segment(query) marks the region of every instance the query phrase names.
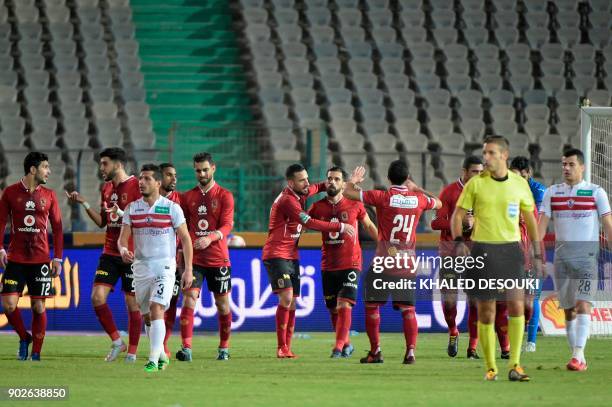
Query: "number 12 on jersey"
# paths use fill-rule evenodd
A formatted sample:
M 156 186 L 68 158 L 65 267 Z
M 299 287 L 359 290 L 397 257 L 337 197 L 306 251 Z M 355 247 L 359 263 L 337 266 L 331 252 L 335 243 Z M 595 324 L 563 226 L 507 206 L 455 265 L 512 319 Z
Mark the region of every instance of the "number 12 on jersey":
M 390 243 L 400 243 L 401 235 L 396 237 L 396 233 L 405 233 L 405 238 L 403 239 L 407 244 L 412 236 L 416 215 L 406 215 L 398 214 L 394 217 L 393 222 L 394 227 L 391 232 L 390 239 Z

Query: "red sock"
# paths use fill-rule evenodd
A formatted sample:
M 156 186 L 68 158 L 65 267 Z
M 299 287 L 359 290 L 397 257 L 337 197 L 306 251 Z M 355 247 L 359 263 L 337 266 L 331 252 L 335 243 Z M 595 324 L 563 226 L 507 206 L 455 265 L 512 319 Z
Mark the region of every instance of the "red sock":
M 296 311 L 293 309 L 294 310 L 289 310 L 289 315 L 287 323 L 287 327 L 285 343 L 290 350 L 291 346 L 292 338 L 295 328 L 295 315 Z
M 371 307 L 366 305 L 365 309 L 366 313 L 366 319 L 365 323 L 366 327 L 366 331 L 370 342 L 370 351 L 373 355 L 378 350 L 380 343 L 380 337 L 379 333 L 380 323 L 380 319 L 379 306 Z
M 232 316 L 231 310 L 230 312 L 224 315 L 218 313 L 218 317 L 219 333 L 220 339 L 219 348 L 229 348 L 229 341 L 231 332 Z
M 286 346 L 287 329 L 288 325 L 289 315 L 290 312 L 289 309 L 279 304 L 276 311 L 276 322 L 277 342 L 278 348 Z
M 496 309 L 495 328 L 497 333 L 498 339 L 501 349 L 505 352 L 509 351 L 508 324 L 508 319 L 507 306 L 505 302 L 496 302 Z
M 194 319 L 194 309 L 186 307 L 182 307 L 180 318 L 182 344 L 182 346 L 186 348 L 192 348 L 192 342 Z
M 335 332 L 336 328 L 338 319 L 338 312 L 335 310 L 330 310 L 330 316 L 333 329 Z
M 113 341 L 114 341 L 120 338 L 120 335 L 115 324 L 110 308 L 107 303 L 101 305 L 94 308 L 96 315 L 100 323 L 105 331 Z
M 469 305 L 468 314 L 468 320 L 469 342 L 469 349 L 475 350 L 477 346 L 478 342 L 477 322 L 478 322 L 477 306 L 475 305 Z
M 457 309 L 456 303 L 450 306 L 443 302 L 443 311 L 445 320 L 447 324 L 448 328 L 449 335 L 453 336 L 457 336 L 459 333 L 456 323 Z
M 164 352 L 169 355 L 170 351 L 167 345 L 173 329 L 174 323 L 176 318 L 177 304 L 178 297 L 172 297 L 169 308 L 164 314 L 164 318 L 165 322 L 166 332 L 163 343 L 164 347 Z
M 351 325 L 352 313 L 352 309 L 343 307 L 338 309 L 338 323 L 336 329 L 336 342 L 335 349 L 342 350 L 345 345 L 349 343 L 349 332 Z
M 403 328 L 406 344 L 407 349 L 415 349 L 417 340 L 418 332 L 418 328 L 416 316 L 414 307 L 410 307 L 402 311 L 403 324 Z
M 524 308 L 525 324 L 527 326 L 529 322 L 533 315 L 533 307 L 531 306 Z
M 128 314 L 128 332 L 129 338 L 128 353 L 132 354 L 136 354 L 139 341 L 141 335 L 142 327 L 142 316 L 140 311 L 129 311 Z
M 46 310 L 41 313 L 32 312 L 32 334 L 33 340 L 32 349 L 32 353 L 40 353 L 42 348 L 46 330 L 47 321 Z
M 5 312 L 8 321 L 15 331 L 19 336 L 21 340 L 26 340 L 29 335 L 26 329 L 21 316 L 19 308 L 16 307 L 13 312 L 9 313 Z

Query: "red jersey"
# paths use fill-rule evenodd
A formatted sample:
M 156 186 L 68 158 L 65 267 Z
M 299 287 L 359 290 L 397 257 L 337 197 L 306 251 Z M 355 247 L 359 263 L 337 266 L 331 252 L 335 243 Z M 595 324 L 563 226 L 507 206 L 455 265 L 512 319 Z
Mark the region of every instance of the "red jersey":
M 463 190 L 464 185 L 460 177 L 454 182 L 444 187 L 440 194 L 439 198 L 442 203 L 442 207 L 437 210 L 435 218 L 431 221 L 431 228 L 434 230 L 440 230 L 440 237 L 439 252 L 440 256 L 444 256 L 451 255 L 454 245 L 446 242 L 453 242 L 451 230 L 451 218 L 456 206 L 456 203 Z M 464 239 L 468 241 L 471 234 L 471 231 L 463 234 Z
M 287 187 L 277 196 L 271 208 L 267 240 L 264 246 L 263 251 L 262 260 L 277 258 L 291 260 L 299 259 L 298 244 L 302 229 L 305 226 L 310 229 L 328 232 L 340 232 L 342 229 L 342 223 L 338 222 L 327 222 L 314 219 L 305 212 L 306 201 L 309 196 L 326 190 L 325 183 L 310 184 L 307 195 L 298 195 L 291 188 Z
M 202 267 L 219 267 L 230 266 L 229 252 L 227 242 L 227 237 L 233 228 L 234 206 L 234 199 L 231 192 L 223 188 L 213 181 L 212 185 L 204 192 L 199 185 L 181 195 L 182 206 L 193 245 L 201 237 L 207 236 L 217 231 L 222 235 L 221 239 L 211 243 L 205 250 L 194 249 L 193 263 Z
M 180 205 L 181 205 L 181 195 L 178 191 L 174 190 L 175 191 L 172 191 L 165 196 L 168 199 Z
M 50 259 L 47 224 L 51 224 L 53 235 L 54 258 L 63 259 L 63 234 L 61 214 L 55 191 L 39 185 L 31 193 L 21 179 L 21 181 L 7 187 L 0 199 L 0 229 L 3 235 L 9 215 L 11 219 L 10 240 L 8 252 L 8 261 L 28 264 L 47 263 Z M 0 240 L 0 248 L 4 247 Z
M 382 249 L 388 249 L 389 245 L 401 248 L 403 250 L 414 250 L 416 246 L 416 231 L 422 211 L 434 209 L 436 201 L 420 192 L 414 192 L 403 186 L 392 185 L 388 191 L 370 190 L 361 192 L 361 201 L 376 208 L 378 227 L 378 243 L 377 255 L 386 255 L 390 253 L 381 253 Z
M 115 202 L 121 210 L 125 209 L 129 203 L 138 199 L 141 197 L 137 177 L 131 176 L 116 186 L 112 181 L 105 182 L 101 192 L 101 199 L 100 214 L 102 221 L 102 226 L 106 226 L 105 241 L 103 250 L 103 254 L 115 256 L 120 256 L 117 246 L 118 241 L 122 224 L 122 218 L 115 213 L 107 213 L 104 205 L 106 202 L 106 207 L 113 207 Z M 129 249 L 133 251 L 133 242 L 130 236 L 129 245 Z
M 334 271 L 352 269 L 361 270 L 362 266 L 362 255 L 358 235 L 351 237 L 347 235 L 342 236 L 337 232 L 322 232 L 323 242 L 321 267 L 322 271 Z M 314 203 L 308 212 L 313 218 L 330 222 L 342 222 L 352 225 L 357 232 L 358 228 L 357 222 L 363 220 L 366 215 L 365 206 L 360 202 L 352 201 L 342 197 L 337 204 L 332 203 L 326 198 Z

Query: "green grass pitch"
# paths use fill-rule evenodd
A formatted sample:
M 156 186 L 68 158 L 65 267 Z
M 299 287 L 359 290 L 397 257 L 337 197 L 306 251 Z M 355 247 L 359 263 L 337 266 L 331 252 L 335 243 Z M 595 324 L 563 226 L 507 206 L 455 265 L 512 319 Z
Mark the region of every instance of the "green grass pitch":
M 293 349 L 300 357 L 296 360 L 276 360 L 275 355 L 275 333 L 235 333 L 232 338 L 231 361 L 215 361 L 217 336 L 194 336 L 194 361 L 190 363 L 173 360 L 167 370 L 153 374 L 146 374 L 143 369 L 148 351 L 148 338 L 142 337 L 137 363 L 128 365 L 121 360 L 110 363 L 102 361 L 110 344 L 105 336 L 54 336 L 51 332 L 46 338 L 40 363 L 15 361 L 18 341 L 16 335 L 0 335 L 2 376 L 0 386 L 66 386 L 70 389 L 68 401 L 20 402 L 11 404 L 20 406 L 33 405 L 118 406 L 181 406 L 224 405 L 233 406 L 314 405 L 318 406 L 361 405 L 375 406 L 398 405 L 482 406 L 562 405 L 597 406 L 610 405 L 612 368 L 612 340 L 593 339 L 588 342 L 586 353 L 590 369 L 585 372 L 569 372 L 564 369 L 569 356 L 565 338 L 539 337 L 537 353 L 523 354 L 523 364 L 533 380 L 528 383 L 511 383 L 507 381 L 505 361 L 498 360 L 501 372 L 498 382 L 484 382 L 484 361 L 465 359 L 466 334 L 461 337 L 459 356 L 453 359 L 446 356 L 446 334 L 421 334 L 419 338 L 416 365 L 401 365 L 404 352 L 404 340 L 401 334 L 382 334 L 382 348 L 386 363 L 379 365 L 360 365 L 358 361 L 368 348 L 366 334 L 351 337 L 357 352 L 349 359 L 329 359 L 333 338 L 333 333 L 315 333 L 309 339 L 295 338 Z M 174 335 L 170 344 L 173 351 L 179 348 L 179 339 Z M 12 405 L 6 401 L 0 401 L 0 405 Z

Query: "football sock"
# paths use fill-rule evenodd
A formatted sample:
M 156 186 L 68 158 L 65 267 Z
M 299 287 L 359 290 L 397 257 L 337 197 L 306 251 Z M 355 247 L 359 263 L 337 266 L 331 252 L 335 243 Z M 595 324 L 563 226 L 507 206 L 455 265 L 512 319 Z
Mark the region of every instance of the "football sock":
M 406 349 L 415 349 L 417 340 L 418 332 L 418 328 L 416 316 L 414 307 L 410 307 L 403 310 L 402 313 L 403 324 L 403 328 L 406 344 Z
M 107 303 L 103 304 L 93 308 L 99 321 L 105 331 L 109 336 L 113 342 L 120 340 L 120 335 L 115 324 L 110 308 Z
M 191 348 L 192 346 L 193 327 L 194 321 L 194 309 L 187 307 L 182 307 L 180 318 L 181 330 L 182 346 L 185 348 Z
M 573 351 L 573 350 L 576 345 L 576 320 L 566 320 L 565 322 L 566 326 L 566 330 L 567 338 L 570 350 Z
M 379 330 L 380 324 L 380 319 L 379 306 L 371 307 L 366 305 L 365 309 L 366 313 L 365 318 L 366 330 L 370 344 L 370 351 L 373 355 L 379 350 L 380 340 Z
M 175 320 L 176 319 L 177 303 L 178 298 L 174 296 L 171 300 L 169 308 L 165 311 L 164 317 L 166 332 L 164 340 L 164 352 L 169 353 L 170 351 L 167 345 L 172 332 Z
M 163 319 L 151 320 L 150 341 L 150 351 L 149 360 L 157 364 L 163 351 L 163 341 L 165 334 L 165 323 Z
M 286 346 L 287 327 L 288 323 L 290 310 L 287 308 L 279 304 L 276 311 L 276 324 L 277 340 L 277 344 L 278 348 Z
M 536 343 L 537 332 L 539 324 L 540 313 L 539 292 L 534 299 L 533 306 L 533 315 L 532 315 L 528 325 L 528 342 Z
M 219 343 L 219 348 L 229 348 L 229 341 L 231 333 L 232 315 L 231 311 L 226 314 L 218 314 L 218 322 L 220 342 Z
M 574 352 L 574 357 L 582 362 L 586 362 L 584 355 L 584 349 L 585 349 L 590 330 L 590 314 L 578 314 L 576 318 L 576 334 Z
M 457 336 L 459 334 L 456 323 L 457 309 L 456 304 L 450 305 L 443 303 L 443 311 L 445 320 L 447 324 L 448 328 L 449 335 L 453 336 Z
M 47 322 L 46 310 L 41 313 L 33 312 L 32 319 L 32 334 L 33 340 L 32 349 L 32 353 L 40 353 L 42 348 L 45 335 Z
M 8 321 L 19 336 L 21 340 L 26 340 L 28 337 L 28 333 L 25 327 L 19 308 L 16 307 L 11 313 L 5 313 Z
M 349 343 L 348 339 L 352 316 L 352 309 L 343 307 L 338 309 L 338 322 L 336 328 L 336 338 L 335 349 L 339 350 L 343 349 L 344 345 Z
M 485 324 L 479 321 L 477 324 L 478 328 L 478 335 L 486 365 L 487 370 L 492 369 L 496 372 L 498 371 L 497 368 L 495 356 L 495 331 L 494 324 Z
M 128 314 L 128 330 L 129 338 L 128 353 L 132 354 L 136 354 L 139 341 L 142 329 L 142 316 L 140 311 L 130 311 Z
M 478 342 L 478 318 L 477 307 L 474 303 L 474 305 L 469 305 L 468 314 L 468 319 L 469 343 L 469 348 L 475 350 L 477 346 Z
M 516 317 L 509 317 L 508 324 L 508 332 L 510 340 L 510 350 L 509 367 L 511 368 L 515 365 L 520 365 L 521 350 L 525 327 L 525 319 L 524 315 Z

